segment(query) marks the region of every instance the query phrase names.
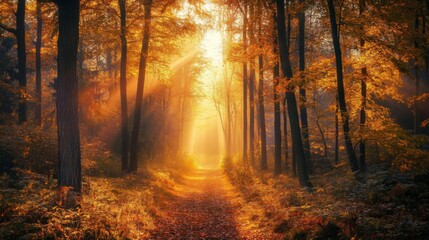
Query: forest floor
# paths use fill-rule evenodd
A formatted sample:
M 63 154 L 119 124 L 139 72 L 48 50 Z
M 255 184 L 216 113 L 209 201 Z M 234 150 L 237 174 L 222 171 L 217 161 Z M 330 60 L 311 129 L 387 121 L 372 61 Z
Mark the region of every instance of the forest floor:
M 186 172 L 178 182 L 174 194 L 170 199 L 160 206 L 160 210 L 165 213 L 156 222 L 156 228 L 151 234 L 150 239 L 275 239 L 274 233 L 267 232 L 263 233 L 256 228 L 252 229 L 246 228 L 246 223 L 237 218 L 240 207 L 235 190 L 221 170 L 215 169 L 199 169 Z
M 248 222 L 251 227 L 257 226 L 261 232 L 280 234 L 256 239 L 276 239 L 280 235 L 280 239 L 398 239 L 429 239 L 429 173 L 420 171 L 401 172 L 384 163 L 372 164 L 365 174 L 353 174 L 345 162 L 332 167 L 328 172 L 314 173 L 310 176 L 314 187 L 310 189 L 300 188 L 295 177 L 285 174 L 275 176 L 270 172 L 259 172 L 247 167 L 239 167 L 227 172 L 228 179 L 238 193 L 238 199 L 243 199 L 239 213 L 243 222 Z
M 329 171 L 311 174 L 313 189 L 303 189 L 298 186 L 297 179 L 287 174 L 276 176 L 269 172 L 259 172 L 249 167 L 236 166 L 226 171 L 164 165 L 153 165 L 136 173 L 120 177 L 118 160 L 110 155 L 97 143 L 93 143 L 96 148 L 87 145 L 84 157 L 83 201 L 80 209 L 65 209 L 58 205 L 58 193 L 55 179 L 28 170 L 16 169 L 7 174 L 0 174 L 0 239 L 208 239 L 393 239 L 429 239 L 429 172 L 401 172 L 384 163 L 370 165 L 367 174 L 357 176 L 350 171 L 346 163 L 333 166 Z

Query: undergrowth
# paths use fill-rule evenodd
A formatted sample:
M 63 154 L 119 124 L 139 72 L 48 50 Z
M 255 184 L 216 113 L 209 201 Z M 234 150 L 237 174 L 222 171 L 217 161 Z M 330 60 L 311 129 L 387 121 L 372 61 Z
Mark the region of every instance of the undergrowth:
M 384 164 L 373 165 L 363 178 L 358 178 L 350 172 L 347 164 L 339 164 L 332 170 L 323 174 L 313 174 L 311 178 L 314 188 L 309 191 L 299 187 L 297 179 L 283 174 L 278 176 L 268 172 L 258 172 L 238 161 L 228 167 L 225 171 L 230 181 L 239 195 L 239 205 L 241 209 L 238 220 L 247 223 L 249 229 L 259 229 L 264 232 L 270 232 L 276 234 L 279 239 L 404 239 L 412 238 L 421 239 L 429 235 L 429 208 L 428 173 L 414 172 L 401 172 Z
M 120 164 L 119 157 L 112 153 L 102 142 L 93 139 L 83 141 L 83 199 L 80 209 L 65 209 L 58 206 L 57 183 L 52 174 L 39 173 L 26 169 L 16 167 L 7 173 L 2 173 L 0 181 L 0 239 L 124 239 L 143 239 L 149 237 L 149 231 L 155 227 L 154 219 L 164 213 L 158 208 L 174 186 L 175 168 L 170 167 L 140 168 L 137 173 L 120 177 Z M 179 161 L 188 162 L 189 158 Z M 178 159 L 167 160 L 173 161 Z

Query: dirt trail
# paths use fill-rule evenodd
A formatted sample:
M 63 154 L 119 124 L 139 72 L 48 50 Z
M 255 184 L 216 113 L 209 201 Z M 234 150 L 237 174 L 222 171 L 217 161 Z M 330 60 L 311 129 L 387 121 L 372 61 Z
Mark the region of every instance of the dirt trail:
M 185 175 L 182 183 L 178 187 L 177 192 L 171 201 L 163 206 L 163 212 L 168 213 L 159 219 L 156 224 L 157 226 L 156 230 L 151 233 L 150 239 L 241 239 L 238 232 L 234 218 L 235 211 L 230 202 L 230 198 L 227 180 L 219 170 L 207 170 L 195 170 Z

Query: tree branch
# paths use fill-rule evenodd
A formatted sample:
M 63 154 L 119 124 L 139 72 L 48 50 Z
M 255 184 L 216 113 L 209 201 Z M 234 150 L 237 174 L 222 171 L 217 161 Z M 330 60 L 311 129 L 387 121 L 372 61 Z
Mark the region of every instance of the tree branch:
M 12 28 L 7 26 L 2 23 L 0 23 L 0 28 L 4 29 L 4 30 L 13 34 L 16 35 L 16 29 Z

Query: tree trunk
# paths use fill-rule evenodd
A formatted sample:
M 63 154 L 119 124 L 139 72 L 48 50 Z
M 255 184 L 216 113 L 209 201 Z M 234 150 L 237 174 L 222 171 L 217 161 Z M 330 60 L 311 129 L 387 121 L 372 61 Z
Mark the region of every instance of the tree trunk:
M 248 129 L 247 108 L 247 91 L 248 86 L 247 81 L 247 62 L 243 60 L 243 161 L 247 161 L 247 154 L 248 156 L 247 149 L 247 144 L 248 140 L 247 133 Z M 243 24 L 243 48 L 245 55 L 247 51 L 247 4 L 245 1 L 244 5 Z
M 303 144 L 301 136 L 301 130 L 299 122 L 298 110 L 297 105 L 296 98 L 292 88 L 288 87 L 286 94 L 289 117 L 293 142 L 296 150 L 297 160 L 297 167 L 300 186 L 307 187 L 311 186 L 305 166 L 306 162 Z M 289 57 L 289 52 L 287 48 L 286 39 L 286 28 L 285 23 L 284 4 L 284 0 L 276 0 L 277 10 L 277 26 L 278 38 L 280 54 L 281 65 L 283 73 L 289 81 L 293 77 L 291 65 Z
M 350 135 L 349 121 L 349 117 L 346 106 L 344 86 L 343 79 L 343 74 L 342 57 L 341 48 L 337 25 L 336 20 L 335 10 L 333 0 L 328 0 L 328 5 L 330 16 L 331 29 L 334 48 L 335 50 L 336 67 L 337 75 L 338 99 L 343 126 L 343 129 L 345 141 L 345 145 L 349 160 L 352 171 L 356 171 L 359 170 L 355 154 Z
M 139 68 L 139 73 L 137 87 L 136 101 L 134 115 L 134 121 L 131 135 L 130 152 L 130 159 L 129 172 L 133 172 L 137 171 L 138 151 L 138 143 L 140 126 L 142 102 L 144 86 L 146 74 L 147 57 L 148 53 L 150 36 L 151 16 L 152 0 L 148 0 L 145 5 L 145 13 L 144 17 L 145 23 L 143 33 L 142 47 L 141 52 Z
M 361 84 L 361 94 L 362 100 L 361 98 L 360 120 L 360 126 L 361 134 L 363 134 L 365 130 L 366 120 L 366 109 L 367 91 L 367 87 L 366 82 L 368 74 L 367 71 L 367 67 L 363 66 L 361 70 L 362 75 Z M 360 143 L 359 152 L 359 167 L 362 172 L 366 171 L 366 149 L 365 138 L 361 136 Z M 360 0 L 359 3 L 359 12 L 360 18 L 365 10 L 365 0 Z M 360 40 L 361 54 L 365 53 L 364 52 L 365 41 L 363 37 L 361 36 Z M 364 31 L 363 26 L 362 25 L 361 29 L 362 35 Z
M 227 136 L 226 157 L 227 160 L 230 161 L 232 156 L 232 122 L 231 101 L 231 80 L 228 80 L 226 70 L 224 70 L 224 80 L 226 95 L 226 112 Z
M 291 162 L 292 172 L 293 176 L 296 177 L 297 175 L 297 156 L 296 151 L 295 144 L 292 140 L 292 164 Z
M 336 95 L 336 99 L 335 104 L 336 104 L 335 109 L 335 138 L 334 155 L 334 163 L 337 164 L 339 163 L 339 120 L 338 116 L 339 114 L 338 99 L 338 95 Z
M 304 85 L 306 85 L 305 80 L 305 76 L 303 72 L 305 69 L 305 11 L 303 10 L 298 13 L 299 25 L 299 63 L 300 77 L 302 82 L 299 88 L 300 96 L 300 114 L 302 130 L 302 135 L 304 147 L 307 163 L 306 165 L 309 171 L 311 171 L 311 151 L 309 137 L 308 121 L 306 103 L 306 91 Z M 299 0 L 300 4 L 304 4 L 304 0 Z
M 264 102 L 264 98 L 263 93 L 264 95 L 263 72 L 263 56 L 259 54 L 259 77 L 260 75 L 259 82 L 258 94 L 259 106 L 259 120 L 261 132 L 260 136 L 261 138 L 261 153 L 260 166 L 261 170 L 267 170 L 268 167 L 267 160 L 266 135 L 265 116 Z
M 286 172 L 288 168 L 289 152 L 288 135 L 287 112 L 286 102 L 286 98 L 284 98 L 283 102 L 282 100 L 283 108 L 282 106 L 283 120 L 284 138 L 284 145 L 285 163 L 285 170 Z M 278 64 L 277 67 L 278 69 Z
M 319 119 L 316 119 L 316 123 L 320 134 L 322 139 L 322 141 L 324 148 L 324 154 L 323 154 L 325 162 L 327 159 L 328 161 L 328 149 L 325 137 L 321 126 L 320 127 Z
M 252 58 L 250 61 L 250 66 L 249 87 L 249 137 L 249 152 L 251 160 L 252 165 L 254 166 L 255 164 L 255 152 L 254 150 L 255 146 L 254 142 L 255 136 L 255 130 L 254 132 L 255 124 L 255 115 L 254 110 L 255 106 L 254 101 L 255 76 L 254 61 Z
M 129 165 L 128 159 L 129 145 L 128 120 L 127 94 L 127 81 L 126 77 L 127 69 L 127 50 L 126 27 L 126 0 L 119 0 L 120 14 L 120 25 L 121 29 L 120 33 L 121 41 L 121 51 L 120 74 L 120 88 L 121 110 L 121 169 L 122 173 L 127 173 Z
M 27 121 L 27 106 L 25 96 L 27 82 L 26 73 L 26 54 L 25 31 L 25 10 L 26 0 L 18 0 L 18 5 L 16 15 L 16 37 L 17 41 L 18 63 L 18 77 L 19 85 L 21 92 L 21 98 L 19 102 L 18 109 L 18 113 L 19 123 L 23 123 L 23 122 Z
M 249 88 L 249 102 L 250 106 L 249 117 L 249 144 L 250 144 L 249 148 L 251 161 L 252 165 L 255 166 L 255 102 L 254 98 L 255 86 L 255 77 L 256 73 L 255 66 L 255 59 L 252 57 L 250 60 L 250 65 Z M 253 47 L 255 43 L 254 28 L 254 15 L 255 15 L 253 2 L 249 6 L 250 17 L 249 36 L 250 45 Z
M 81 192 L 81 160 L 80 141 L 78 119 L 78 81 L 76 69 L 77 63 L 77 51 L 79 39 L 79 0 L 61 0 L 57 1 L 58 9 L 59 28 L 58 43 L 58 56 L 57 60 L 58 68 L 57 103 L 57 120 L 58 142 L 59 165 L 58 168 L 58 185 L 61 191 L 68 188 L 73 192 Z M 73 203 L 77 203 L 78 198 L 69 199 Z
M 281 165 L 281 128 L 280 105 L 280 100 L 278 92 L 279 80 L 280 76 L 278 60 L 276 57 L 276 61 L 273 70 L 273 78 L 274 82 L 273 86 L 274 98 L 274 135 L 275 145 L 274 174 L 279 174 L 282 172 Z M 277 35 L 274 28 L 273 31 L 273 38 L 274 42 L 273 51 L 275 56 L 278 56 L 278 52 Z M 273 7 L 273 23 L 275 24 L 277 16 Z
M 41 7 L 41 3 L 40 1 L 36 1 L 36 7 L 37 29 L 37 35 L 35 47 L 36 47 L 36 54 L 35 59 L 36 63 L 36 69 L 35 90 L 36 96 L 35 117 L 35 121 L 36 125 L 41 126 L 42 122 L 42 95 L 41 72 L 41 56 L 42 34 L 42 22 Z
M 114 89 L 116 92 L 118 85 L 118 64 L 117 66 L 118 45 L 115 44 L 113 58 L 113 69 L 114 85 Z M 122 52 L 122 49 L 121 50 Z
M 179 141 L 180 143 L 180 147 L 183 149 L 185 147 L 184 142 L 185 124 L 186 120 L 185 120 L 187 109 L 187 99 L 189 95 L 188 91 L 189 85 L 189 78 L 188 76 L 189 70 L 187 66 L 183 66 L 182 68 L 182 72 L 181 76 L 182 78 L 183 88 L 181 92 L 182 93 L 181 110 L 181 118 L 180 123 L 181 121 L 180 135 Z M 228 144 L 227 135 L 227 133 L 225 133 L 225 144 Z

